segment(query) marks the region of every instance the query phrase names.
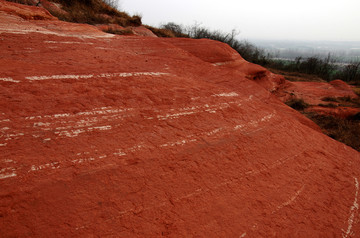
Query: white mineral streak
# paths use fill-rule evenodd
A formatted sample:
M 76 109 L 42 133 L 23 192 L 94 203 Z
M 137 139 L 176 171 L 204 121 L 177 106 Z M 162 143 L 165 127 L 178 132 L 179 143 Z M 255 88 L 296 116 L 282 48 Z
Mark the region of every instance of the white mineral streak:
M 12 167 L 8 167 L 6 168 L 2 168 L 0 171 L 0 180 L 3 179 L 5 179 L 17 176 L 16 171 L 16 169 Z
M 131 72 L 127 73 L 103 73 L 95 75 L 95 74 L 74 75 L 71 74 L 67 75 L 60 75 L 40 76 L 29 76 L 24 78 L 31 81 L 36 81 L 56 79 L 75 79 L 77 80 L 81 79 L 102 78 L 107 78 L 124 77 L 122 78 L 129 77 L 150 76 L 156 76 L 156 77 L 164 75 L 169 75 L 168 73 L 156 72 Z
M 84 42 L 68 41 L 44 41 L 44 43 L 53 44 L 85 44 L 92 45 L 95 43 L 88 42 Z
M 10 77 L 5 77 L 7 78 L 0 78 L 0 81 L 9 82 L 18 83 L 21 81 L 17 80 L 14 80 L 14 79 Z
M 240 96 L 235 92 L 232 92 L 228 93 L 222 93 L 213 95 L 213 96 L 218 97 L 233 97 Z
M 351 237 L 355 237 L 355 235 L 352 229 L 354 221 L 358 219 L 355 216 L 359 209 L 358 197 L 359 187 L 359 183 L 357 178 L 355 177 L 354 176 L 355 184 L 355 196 L 353 204 L 350 209 L 350 215 L 348 219 L 348 226 L 346 232 L 345 230 L 341 230 L 343 231 L 342 237 L 344 238 Z

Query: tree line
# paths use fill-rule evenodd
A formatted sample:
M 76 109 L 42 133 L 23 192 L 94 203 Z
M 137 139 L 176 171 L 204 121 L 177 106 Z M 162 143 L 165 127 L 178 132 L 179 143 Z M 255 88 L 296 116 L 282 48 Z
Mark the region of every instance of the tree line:
M 330 53 L 325 57 L 317 56 L 305 57 L 307 58 L 298 57 L 294 60 L 276 59 L 269 53 L 268 53 L 263 49 L 245 40 L 239 40 L 237 37 L 240 31 L 234 30 L 228 33 L 218 30 L 211 30 L 199 24 L 195 24 L 191 26 L 185 26 L 171 22 L 161 25 L 161 29 L 163 29 L 172 32 L 175 37 L 187 37 L 196 39 L 205 38 L 219 41 L 227 44 L 239 53 L 247 61 L 267 67 L 286 71 L 303 73 L 316 75 L 328 81 L 339 79 L 348 82 L 360 84 L 360 62 L 352 62 L 348 64 L 337 64 L 336 60 L 332 57 Z

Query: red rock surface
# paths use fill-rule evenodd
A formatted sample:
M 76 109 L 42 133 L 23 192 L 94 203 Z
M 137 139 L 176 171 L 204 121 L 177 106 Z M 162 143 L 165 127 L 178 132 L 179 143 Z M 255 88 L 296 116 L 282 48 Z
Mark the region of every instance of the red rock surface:
M 0 7 L 1 11 L 3 11 L 7 13 L 7 15 L 14 15 L 22 18 L 28 20 L 53 20 L 57 19 L 57 18 L 51 15 L 47 10 L 43 8 L 33 7 L 22 5 L 17 4 L 10 2 L 1 1 L 1 5 Z
M 153 32 L 143 26 L 133 27 L 126 27 L 126 28 L 116 24 L 100 24 L 95 26 L 101 31 L 108 32 L 125 32 L 122 34 L 119 35 L 134 35 L 152 37 L 157 37 Z
M 153 37 L 157 37 L 152 31 L 143 26 L 140 26 L 136 27 L 129 27 L 129 28 L 133 33 L 135 35 L 142 36 Z
M 0 7 L 0 155 L 0 228 L 2 237 L 161 237 L 360 237 L 359 206 L 360 153 L 320 133 L 313 123 L 275 98 L 272 94 L 251 80 L 257 75 L 271 74 L 245 61 L 227 45 L 210 40 L 168 39 L 133 36 L 110 36 L 88 26 L 54 21 L 26 21 L 15 15 L 9 15 Z M 1 7 L 8 3 L 0 0 Z
M 345 97 L 356 98 L 358 97 L 354 92 L 350 86 L 341 80 L 334 80 L 330 82 L 292 82 L 284 79 L 284 77 L 279 75 L 275 75 L 260 66 L 256 66 L 258 69 L 258 73 L 252 73 L 253 76 L 251 78 L 264 88 L 271 92 L 284 102 L 292 98 L 301 98 L 307 103 L 313 105 L 317 105 L 325 102 L 321 99 L 328 97 L 336 98 L 339 97 Z
M 334 80 L 330 82 L 295 82 L 287 80 L 282 76 L 271 73 L 261 66 L 256 65 L 252 65 L 248 71 L 246 77 L 253 80 L 270 92 L 283 102 L 286 102 L 292 99 L 301 99 L 310 106 L 307 111 L 315 112 L 321 114 L 329 115 L 342 118 L 347 118 L 355 115 L 360 112 L 360 108 L 347 107 L 339 106 L 339 103 L 335 103 L 328 100 L 330 98 L 334 99 L 348 97 L 354 99 L 359 97 L 353 90 L 351 86 L 341 80 Z M 330 102 L 335 107 L 326 107 Z M 247 64 L 245 68 L 249 68 Z
M 337 107 L 335 108 L 318 106 L 315 106 L 308 108 L 306 111 L 319 113 L 320 114 L 328 115 L 345 119 L 348 118 L 349 118 L 359 113 L 360 113 L 360 109 L 359 108 L 345 107 Z
M 284 83 L 280 84 L 279 89 L 281 89 L 274 93 L 284 102 L 292 98 L 302 99 L 311 106 L 306 110 L 322 114 L 329 115 L 342 118 L 347 118 L 355 115 L 360 112 L 360 108 L 345 107 L 339 106 L 337 103 L 326 101 L 326 98 L 333 98 L 333 99 L 345 97 L 356 98 L 358 97 L 353 91 L 349 85 L 344 82 L 340 80 L 335 80 L 328 83 L 326 82 L 293 82 L 285 81 Z M 327 104 L 331 104 L 335 107 L 326 107 Z
M 292 85 L 286 88 L 287 92 L 293 93 L 297 97 L 302 98 L 308 103 L 316 105 L 320 103 L 325 103 L 321 99 L 328 97 L 344 97 L 348 96 L 354 98 L 358 96 L 352 91 L 351 87 L 344 82 L 340 80 L 335 80 L 329 83 L 323 82 L 291 82 Z

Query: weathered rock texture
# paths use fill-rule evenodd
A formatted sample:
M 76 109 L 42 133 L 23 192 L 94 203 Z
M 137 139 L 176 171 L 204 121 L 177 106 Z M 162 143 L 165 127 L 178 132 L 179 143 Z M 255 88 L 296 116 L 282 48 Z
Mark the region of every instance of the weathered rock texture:
M 0 235 L 6 237 L 200 237 L 360 237 L 359 204 L 360 153 L 322 134 L 316 125 L 284 104 L 252 79 L 264 73 L 275 81 L 281 78 L 245 61 L 227 45 L 209 40 L 167 39 L 133 36 L 129 37 L 108 35 L 86 25 L 64 23 L 56 20 L 30 21 L 4 10 L 7 3 L 0 0 L 0 189 Z
M 273 94 L 280 100 L 284 102 L 295 99 L 301 99 L 310 106 L 305 111 L 318 113 L 343 118 L 348 118 L 360 113 L 360 108 L 356 107 L 342 106 L 336 100 L 343 98 L 356 99 L 360 96 L 356 95 L 350 86 L 341 80 L 334 80 L 330 82 L 294 82 L 286 80 L 282 77 L 273 77 L 273 74 L 260 66 L 257 67 L 256 73 L 249 73 L 248 78 L 253 80 Z M 330 102 L 334 107 L 326 107 Z M 329 98 L 336 101 L 329 101 Z

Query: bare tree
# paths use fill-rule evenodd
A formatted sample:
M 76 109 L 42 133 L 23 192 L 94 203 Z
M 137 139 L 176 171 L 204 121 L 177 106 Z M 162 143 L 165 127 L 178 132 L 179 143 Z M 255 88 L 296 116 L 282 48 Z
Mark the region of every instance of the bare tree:
M 360 72 L 359 73 L 360 66 L 360 62 L 354 62 L 346 66 L 345 67 L 343 70 L 342 75 L 343 73 L 343 80 L 348 81 L 354 81 L 359 80 L 359 76 Z
M 120 5 L 119 0 L 103 0 L 105 3 L 112 7 L 116 9 L 119 9 L 120 7 Z

